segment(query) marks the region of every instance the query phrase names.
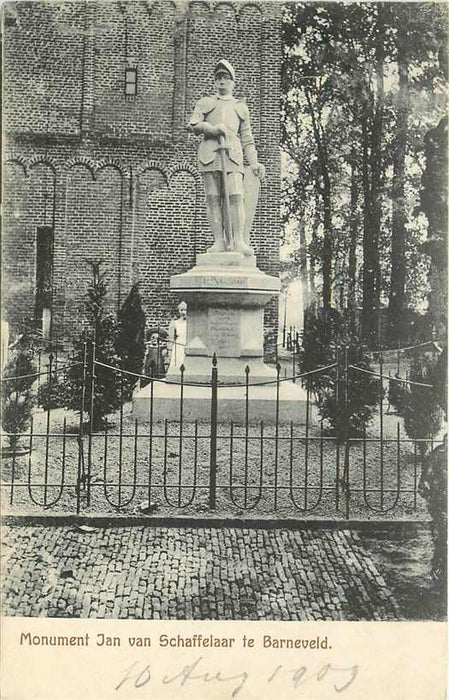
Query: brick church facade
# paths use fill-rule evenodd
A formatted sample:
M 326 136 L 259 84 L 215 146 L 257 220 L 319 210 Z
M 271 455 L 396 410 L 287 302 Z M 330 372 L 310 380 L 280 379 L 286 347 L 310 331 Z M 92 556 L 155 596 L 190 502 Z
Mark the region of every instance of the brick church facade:
M 38 326 L 47 324 L 53 339 L 66 340 L 78 335 L 85 318 L 85 296 L 91 273 L 88 260 L 103 260 L 108 277 L 110 310 L 116 312 L 138 279 L 148 322 L 167 326 L 177 298 L 169 290 L 169 276 L 188 270 L 212 241 L 207 223 L 203 189 L 196 162 L 198 139 L 185 128 L 196 99 L 213 91 L 213 66 L 220 57 L 230 60 L 237 72 L 235 94 L 246 96 L 260 161 L 267 166 L 267 179 L 263 187 L 251 238 L 261 270 L 277 275 L 279 263 L 280 200 L 279 109 L 281 52 L 279 4 L 272 2 L 211 3 L 199 1 L 176 3 L 169 0 L 114 2 L 53 2 L 21 2 L 4 4 L 4 197 L 3 220 L 3 315 L 15 331 L 31 320 Z M 266 329 L 277 328 L 277 304 L 275 300 L 266 308 Z

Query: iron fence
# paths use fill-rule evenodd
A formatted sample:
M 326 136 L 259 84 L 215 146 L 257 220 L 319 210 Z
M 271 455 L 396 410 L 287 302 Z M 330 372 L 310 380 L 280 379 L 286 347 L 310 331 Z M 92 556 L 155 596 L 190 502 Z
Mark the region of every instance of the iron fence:
M 171 420 L 158 418 L 154 394 L 159 378 L 130 373 L 97 360 L 93 344 L 90 350 L 85 349 L 82 375 L 84 379 L 78 415 L 48 405 L 46 411 L 35 410 L 29 431 L 21 433 L 21 445 L 4 458 L 2 481 L 4 513 L 58 513 L 84 515 L 161 515 L 170 518 L 182 515 L 205 518 L 215 516 L 234 518 L 245 517 L 290 519 L 349 520 L 427 519 L 425 505 L 419 494 L 419 481 L 424 457 L 439 441 L 403 437 L 400 420 L 385 413 L 384 384 L 391 380 L 407 383 L 410 379 L 384 376 L 381 357 L 378 373 L 349 364 L 347 353 L 343 348 L 335 363 L 309 373 L 282 378 L 278 364 L 275 380 L 265 383 L 274 385 L 274 422 L 255 421 L 251 413 L 252 382 L 249 367 L 241 381 L 245 397 L 244 418 L 240 421 L 220 422 L 219 397 L 220 380 L 217 359 L 212 360 L 210 381 L 201 383 L 208 393 L 210 416 L 209 421 L 189 420 L 185 413 L 185 389 L 192 384 L 184 380 L 184 367 L 180 369 L 178 409 Z M 304 421 L 284 423 L 281 419 L 280 387 L 284 381 L 305 380 L 312 374 L 332 377 L 337 402 L 345 416 L 348 398 L 348 379 L 351 373 L 368 371 L 379 380 L 379 403 L 374 427 L 366 428 L 360 436 L 350 435 L 348 420 L 343 425 L 343 434 L 331 435 L 317 414 L 312 391 L 306 390 Z M 99 431 L 94 430 L 96 374 L 100 366 L 111 374 L 111 382 L 121 377 L 120 408 L 113 418 L 114 423 Z M 148 415 L 145 421 L 136 420 L 124 395 L 123 379 L 126 375 L 149 380 Z M 45 374 L 50 385 L 56 375 L 51 356 Z M 67 372 L 67 365 L 60 365 L 56 372 Z

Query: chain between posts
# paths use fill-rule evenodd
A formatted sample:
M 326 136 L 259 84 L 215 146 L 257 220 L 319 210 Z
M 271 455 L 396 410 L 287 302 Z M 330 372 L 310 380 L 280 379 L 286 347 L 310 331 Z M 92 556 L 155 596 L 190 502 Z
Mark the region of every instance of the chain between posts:
M 163 440 L 164 458 L 163 464 L 165 500 L 169 505 L 180 508 L 191 504 L 197 487 L 207 496 L 210 511 L 216 510 L 227 497 L 228 487 L 233 505 L 246 511 L 258 504 L 262 490 L 267 493 L 275 511 L 284 506 L 283 495 L 286 491 L 284 456 L 286 441 L 290 441 L 290 493 L 293 504 L 303 512 L 315 510 L 320 501 L 309 496 L 323 488 L 323 447 L 326 443 L 321 423 L 319 438 L 309 434 L 311 414 L 311 390 L 307 390 L 305 435 L 294 435 L 292 422 L 288 438 L 281 429 L 280 412 L 281 366 L 276 364 L 276 379 L 272 382 L 276 395 L 274 425 L 266 436 L 261 422 L 259 436 L 249 428 L 256 411 L 250 405 L 251 387 L 249 365 L 245 369 L 245 398 L 243 431 L 234 433 L 234 425 L 231 421 L 229 435 L 222 426 L 218 432 L 219 409 L 218 404 L 219 373 L 215 354 L 212 360 L 210 383 L 204 385 L 211 387 L 210 431 L 199 435 L 197 422 L 193 436 L 182 428 L 188 419 L 188 407 L 184 407 L 184 366 L 181 367 L 177 484 L 168 482 L 167 446 L 172 437 L 169 433 L 166 419 L 164 436 L 158 427 L 153 433 L 153 380 L 149 394 L 149 434 L 140 435 L 136 421 L 134 435 L 128 435 L 124 425 L 123 382 L 126 374 L 117 368 L 110 368 L 120 373 L 121 391 L 118 453 L 118 504 L 112 503 L 106 496 L 107 485 L 117 486 L 106 477 L 107 451 L 109 436 L 105 430 L 104 467 L 105 500 L 120 510 L 132 501 L 137 488 L 147 488 L 149 508 L 152 495 L 163 486 L 158 480 L 158 449 L 153 450 L 153 441 Z M 338 416 L 338 434 L 329 438 L 329 444 L 336 447 L 335 482 L 328 480 L 323 489 L 334 497 L 336 508 L 346 520 L 353 516 L 363 497 L 370 511 L 385 513 L 398 505 L 401 470 L 401 437 L 399 426 L 396 437 L 397 496 L 392 504 L 390 477 L 389 436 L 384 434 L 384 406 L 382 379 L 384 372 L 384 357 L 379 356 L 380 372 L 380 389 L 378 400 L 380 415 L 380 435 L 368 438 L 368 444 L 380 440 L 380 485 L 374 483 L 375 489 L 371 487 L 372 474 L 367 467 L 367 438 L 365 429 L 361 438 L 356 437 L 351 421 L 354 397 L 349 382 L 357 368 L 351 347 L 341 345 L 336 350 L 336 363 L 320 369 L 336 372 L 335 398 Z M 94 412 L 98 402 L 99 374 L 95 339 L 85 341 L 82 366 L 83 388 L 80 397 L 79 435 L 67 433 L 65 423 L 62 435 L 62 473 L 60 486 L 63 490 L 66 461 L 66 438 L 78 438 L 79 449 L 76 500 L 76 510 L 79 514 L 85 502 L 89 507 L 91 493 L 99 494 L 98 479 L 91 480 L 92 471 L 100 461 L 97 456 L 99 436 L 94 434 L 97 423 Z M 30 451 L 35 438 L 43 437 L 42 445 L 45 449 L 43 492 L 43 503 L 33 502 L 42 507 L 51 507 L 59 497 L 53 498 L 56 485 L 49 478 L 53 468 L 47 442 L 58 436 L 50 435 L 50 411 L 47 412 L 47 431 L 35 436 L 31 426 Z M 137 482 L 138 445 L 148 438 L 148 478 L 143 485 Z M 217 472 L 222 453 L 221 446 L 230 440 L 230 480 L 229 485 Z M 304 470 L 304 486 L 295 486 L 293 476 L 296 472 L 293 458 L 297 444 L 304 444 L 304 462 L 297 460 Z M 200 469 L 200 483 L 197 483 L 198 439 L 207 439 L 209 451 L 205 472 Z M 183 471 L 183 459 L 188 453 L 189 440 L 193 440 L 195 469 L 190 487 L 190 471 Z M 128 472 L 126 451 L 122 451 L 122 441 L 134 439 L 133 472 Z M 260 475 L 259 496 L 252 497 L 257 492 L 256 451 L 250 447 L 260 441 Z M 54 358 L 50 355 L 47 373 L 51 399 L 55 371 Z M 314 451 L 309 453 L 309 446 L 319 445 L 319 487 L 316 480 Z M 264 447 L 274 445 L 268 450 L 269 462 L 264 478 L 272 478 L 263 485 Z M 415 458 L 413 493 L 416 510 L 418 478 Z M 233 462 L 242 453 L 243 458 L 235 480 L 233 476 Z M 13 454 L 11 485 L 11 506 L 15 485 L 15 458 Z M 363 451 L 363 483 L 360 489 L 359 448 Z M 304 489 L 304 505 L 295 502 L 294 495 L 298 489 Z M 181 502 L 181 494 L 186 487 L 193 493 L 187 504 Z M 379 508 L 366 500 L 372 491 L 378 493 Z M 242 450 L 233 455 L 233 442 L 244 439 Z M 85 466 L 83 447 L 84 438 L 88 439 L 89 448 Z M 243 486 L 243 498 L 233 499 L 232 491 L 241 492 Z M 28 485 L 33 488 L 30 457 Z M 179 498 L 169 500 L 170 489 L 174 489 Z M 77 463 L 74 459 L 72 468 L 76 470 Z M 221 491 L 217 503 L 217 487 Z M 69 461 L 72 453 L 71 449 L 67 454 Z M 243 474 L 243 484 L 238 477 Z M 131 487 L 132 495 L 127 497 Z M 130 473 L 131 483 L 127 481 Z

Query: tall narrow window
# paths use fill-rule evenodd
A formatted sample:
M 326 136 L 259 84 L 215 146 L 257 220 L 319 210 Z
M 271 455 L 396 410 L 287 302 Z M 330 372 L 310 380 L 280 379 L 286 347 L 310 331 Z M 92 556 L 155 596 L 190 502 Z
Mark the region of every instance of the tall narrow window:
M 37 227 L 36 255 L 36 276 L 35 299 L 35 319 L 42 330 L 44 337 L 49 337 L 51 320 L 52 294 L 53 252 L 53 229 L 50 227 Z
M 126 68 L 125 71 L 125 95 L 130 97 L 137 95 L 137 68 Z

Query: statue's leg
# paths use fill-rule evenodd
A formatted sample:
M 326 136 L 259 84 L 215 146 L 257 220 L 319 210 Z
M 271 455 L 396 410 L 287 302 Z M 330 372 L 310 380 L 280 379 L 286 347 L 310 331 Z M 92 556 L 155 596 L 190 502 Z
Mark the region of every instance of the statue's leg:
M 214 245 L 207 250 L 212 253 L 225 251 L 225 247 L 223 237 L 223 226 L 221 204 L 221 199 L 222 198 L 210 195 L 207 198 L 207 205 L 209 222 L 214 238 Z
M 214 237 L 214 244 L 209 248 L 207 252 L 212 253 L 221 252 L 225 250 L 223 234 L 223 217 L 221 203 L 221 184 L 219 180 L 221 173 L 215 172 L 207 172 L 203 174 L 206 194 L 207 213 L 210 227 Z
M 253 249 L 244 241 L 245 217 L 245 213 L 243 191 L 243 179 L 241 173 L 229 173 L 230 206 L 235 249 L 236 250 L 246 256 L 253 255 Z

